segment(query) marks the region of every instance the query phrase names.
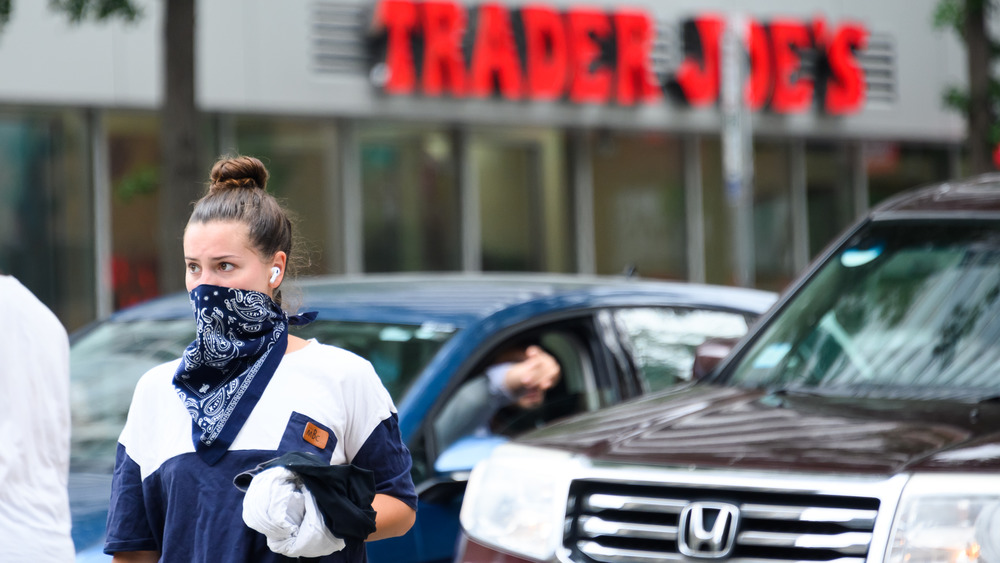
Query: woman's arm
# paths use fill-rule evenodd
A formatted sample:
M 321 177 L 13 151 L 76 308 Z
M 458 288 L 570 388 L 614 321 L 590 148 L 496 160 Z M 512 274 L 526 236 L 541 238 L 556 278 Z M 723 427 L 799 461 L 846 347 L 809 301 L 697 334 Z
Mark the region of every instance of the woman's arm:
M 152 551 L 134 551 L 130 552 L 116 552 L 113 557 L 113 563 L 156 563 L 159 559 L 159 553 Z
M 367 541 L 372 541 L 400 536 L 404 534 L 411 528 L 415 521 L 415 510 L 408 505 L 396 498 L 386 494 L 376 494 L 372 503 L 372 507 L 376 512 L 376 531 L 367 537 Z

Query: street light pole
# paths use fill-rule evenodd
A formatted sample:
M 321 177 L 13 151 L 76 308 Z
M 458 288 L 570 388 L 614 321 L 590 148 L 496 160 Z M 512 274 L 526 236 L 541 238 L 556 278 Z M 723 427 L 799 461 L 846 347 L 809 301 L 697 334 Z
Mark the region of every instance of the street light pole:
M 726 199 L 730 210 L 734 277 L 736 285 L 753 288 L 755 282 L 754 232 L 753 217 L 753 142 L 750 110 L 745 88 L 749 74 L 749 62 L 743 46 L 748 43 L 749 30 L 747 20 L 737 15 L 731 15 L 727 19 L 721 40 L 721 90 L 723 174 L 725 185 Z

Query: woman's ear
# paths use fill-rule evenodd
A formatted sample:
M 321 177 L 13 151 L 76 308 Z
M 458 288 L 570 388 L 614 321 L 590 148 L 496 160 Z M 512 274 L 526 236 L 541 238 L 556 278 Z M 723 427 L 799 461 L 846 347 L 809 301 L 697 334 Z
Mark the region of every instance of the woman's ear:
M 281 284 L 286 273 L 287 259 L 286 253 L 282 251 L 277 251 L 272 260 L 272 265 L 270 270 L 271 274 L 269 281 L 269 285 L 276 288 Z

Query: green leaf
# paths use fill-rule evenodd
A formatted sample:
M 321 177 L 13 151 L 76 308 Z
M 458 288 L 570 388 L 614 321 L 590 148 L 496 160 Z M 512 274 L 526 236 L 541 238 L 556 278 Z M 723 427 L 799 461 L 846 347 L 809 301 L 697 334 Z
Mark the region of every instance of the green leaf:
M 956 32 L 960 36 L 964 36 L 964 23 L 966 11 L 966 5 L 964 0 L 941 0 L 935 8 L 932 21 L 934 29 L 950 29 Z
M 65 12 L 73 23 L 79 23 L 87 19 L 105 20 L 114 17 L 119 17 L 127 21 L 132 22 L 142 15 L 141 9 L 130 0 L 49 0 L 50 6 L 55 9 Z
M 160 179 L 159 177 L 160 171 L 158 166 L 152 165 L 145 165 L 137 168 L 131 171 L 120 180 L 115 188 L 115 194 L 120 202 L 127 203 L 140 196 L 155 193 L 159 184 Z
M 11 13 L 11 0 L 0 0 L 0 29 L 9 21 Z
M 1000 143 L 1000 123 L 993 123 L 990 127 L 988 136 L 990 145 L 995 146 Z
M 968 110 L 970 102 L 968 92 L 965 90 L 956 86 L 948 86 L 942 96 L 944 105 L 957 111 L 965 115 Z

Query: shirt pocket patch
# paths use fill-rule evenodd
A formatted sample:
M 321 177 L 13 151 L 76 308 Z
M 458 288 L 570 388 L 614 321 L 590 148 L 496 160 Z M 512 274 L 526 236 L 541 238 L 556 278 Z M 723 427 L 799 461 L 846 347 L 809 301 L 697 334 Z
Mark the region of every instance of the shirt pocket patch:
M 280 454 L 296 451 L 312 453 L 329 463 L 338 440 L 330 428 L 301 413 L 292 412 L 278 448 Z

